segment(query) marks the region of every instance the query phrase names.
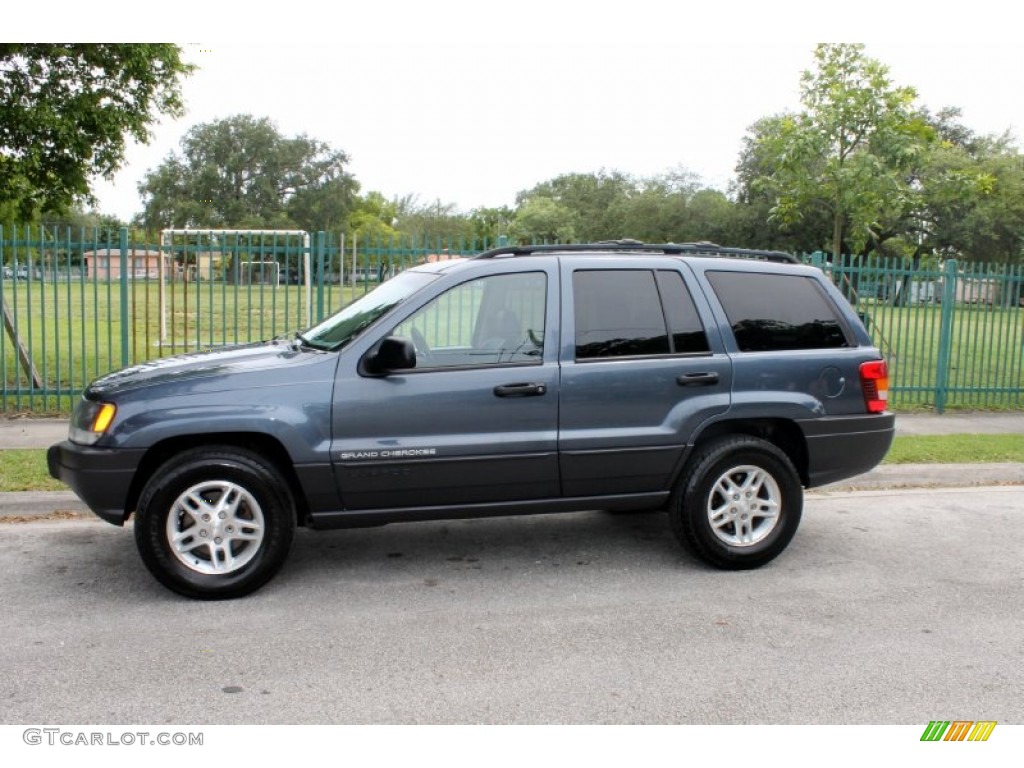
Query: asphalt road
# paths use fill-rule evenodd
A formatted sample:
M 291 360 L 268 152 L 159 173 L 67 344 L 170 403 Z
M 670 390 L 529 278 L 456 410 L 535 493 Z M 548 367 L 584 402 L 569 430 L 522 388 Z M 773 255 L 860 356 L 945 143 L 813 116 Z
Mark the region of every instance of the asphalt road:
M 440 723 L 923 724 L 938 718 L 1024 723 L 1024 562 L 1019 537 L 1024 503 L 1019 487 L 810 494 L 801 530 L 786 554 L 757 572 L 723 573 L 701 566 L 677 549 L 661 514 L 613 515 L 590 513 L 545 517 L 396 525 L 375 529 L 299 534 L 289 562 L 275 580 L 249 599 L 219 603 L 191 602 L 165 591 L 142 569 L 131 533 L 91 519 L 0 524 L 0 582 L 2 589 L 0 724 L 51 723 Z

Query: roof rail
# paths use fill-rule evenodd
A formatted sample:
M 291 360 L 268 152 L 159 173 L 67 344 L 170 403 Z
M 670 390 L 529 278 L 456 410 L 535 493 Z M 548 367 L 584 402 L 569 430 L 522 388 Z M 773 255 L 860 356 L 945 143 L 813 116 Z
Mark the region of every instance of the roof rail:
M 800 263 L 796 257 L 786 252 L 725 247 L 707 241 L 680 243 L 649 244 L 636 240 L 625 239 L 601 241 L 592 243 L 516 246 L 504 246 L 481 253 L 471 258 L 481 259 L 538 255 L 555 253 L 564 254 L 601 252 L 632 253 L 639 255 L 652 255 L 742 258 L 785 263 Z

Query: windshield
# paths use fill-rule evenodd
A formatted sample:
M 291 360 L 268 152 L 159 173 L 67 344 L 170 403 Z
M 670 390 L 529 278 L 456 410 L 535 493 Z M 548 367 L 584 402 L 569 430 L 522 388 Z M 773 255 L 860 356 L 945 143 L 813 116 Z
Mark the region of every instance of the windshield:
M 437 278 L 435 273 L 409 271 L 401 273 L 348 305 L 338 312 L 299 336 L 303 343 L 318 349 L 339 349 L 353 340 L 365 329 L 390 310 Z

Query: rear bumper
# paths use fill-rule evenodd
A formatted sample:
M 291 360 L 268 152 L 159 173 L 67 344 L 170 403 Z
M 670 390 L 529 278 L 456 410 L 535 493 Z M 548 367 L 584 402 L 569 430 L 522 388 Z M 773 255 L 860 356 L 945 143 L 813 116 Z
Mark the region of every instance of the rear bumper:
M 94 448 L 65 441 L 49 447 L 47 455 L 48 469 L 51 476 L 67 484 L 98 517 L 120 527 L 132 510 L 126 509 L 130 489 L 137 468 L 145 450 Z
M 890 448 L 895 432 L 895 415 L 887 412 L 879 414 L 829 417 L 798 422 L 806 439 L 808 454 L 808 487 L 814 487 L 849 478 L 871 470 L 882 460 Z

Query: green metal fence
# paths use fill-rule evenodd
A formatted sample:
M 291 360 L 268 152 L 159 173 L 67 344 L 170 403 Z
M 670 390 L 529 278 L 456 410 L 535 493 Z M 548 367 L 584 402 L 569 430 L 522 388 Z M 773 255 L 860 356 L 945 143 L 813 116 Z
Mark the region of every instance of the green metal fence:
M 813 259 L 836 283 L 859 312 L 875 342 L 889 362 L 892 406 L 904 409 L 928 407 L 941 412 L 947 408 L 1018 409 L 1024 405 L 1024 335 L 1022 305 L 1024 294 L 1024 272 L 1020 266 L 962 263 L 949 259 L 940 267 L 915 267 L 896 260 L 859 260 L 846 258 L 835 264 Z
M 0 338 L 0 410 L 9 413 L 67 413 L 89 380 L 124 366 L 174 354 L 272 338 L 309 326 L 399 271 L 419 263 L 478 252 L 497 243 L 441 240 L 365 242 L 324 233 L 211 231 L 167 232 L 135 242 L 124 229 L 109 232 L 22 227 L 0 232 L 0 296 L 4 325 Z M 1024 278 L 1021 268 L 948 262 L 939 267 L 912 267 L 900 261 L 845 259 L 836 263 L 806 257 L 826 272 L 855 306 L 890 365 L 890 400 L 895 408 L 1021 408 L 1024 404 L 1024 317 L 1021 306 Z
M 129 240 L 128 230 L 96 231 L 19 227 L 12 231 L 0 229 L 0 299 L 5 323 L 0 338 L 0 412 L 67 413 L 90 380 L 113 370 L 155 358 L 281 336 L 308 327 L 392 275 L 415 264 L 479 252 L 494 243 L 440 240 L 365 242 L 320 233 L 231 231 L 168 231 L 138 242 Z

